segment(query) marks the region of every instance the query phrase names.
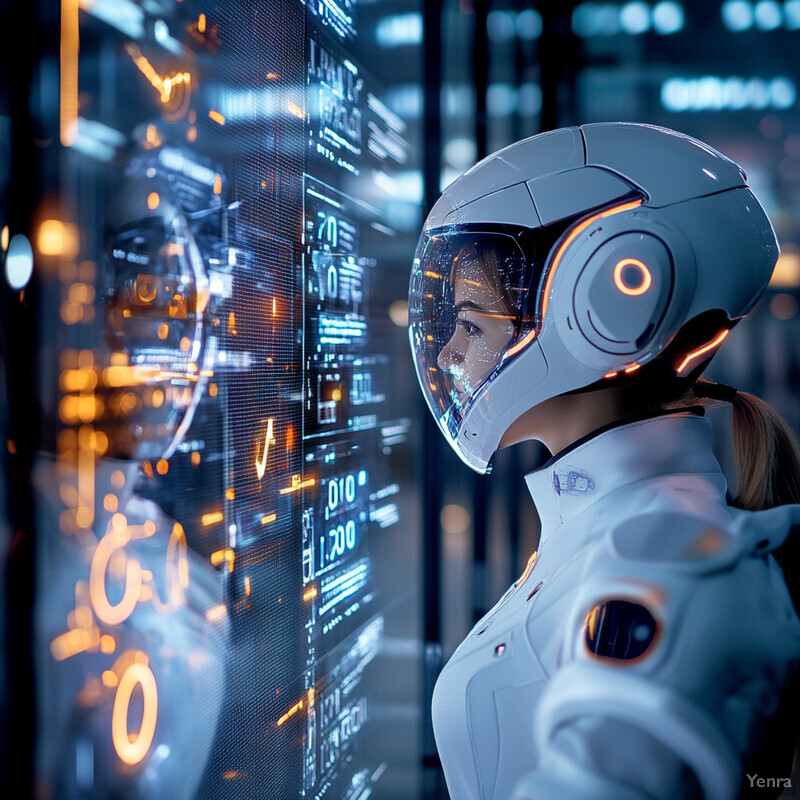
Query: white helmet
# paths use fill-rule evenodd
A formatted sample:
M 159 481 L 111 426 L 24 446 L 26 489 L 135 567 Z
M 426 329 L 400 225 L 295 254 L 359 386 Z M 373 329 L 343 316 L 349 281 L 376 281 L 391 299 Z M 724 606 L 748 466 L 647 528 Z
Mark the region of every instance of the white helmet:
M 446 189 L 426 220 L 414 260 L 409 295 L 410 341 L 421 388 L 440 429 L 464 462 L 484 474 L 507 428 L 529 408 L 563 393 L 641 379 L 677 381 L 688 389 L 736 322 L 751 309 L 768 284 L 779 250 L 767 215 L 747 185 L 744 170 L 708 145 L 685 135 L 659 127 L 629 123 L 601 123 L 550 131 L 508 146 L 475 165 Z

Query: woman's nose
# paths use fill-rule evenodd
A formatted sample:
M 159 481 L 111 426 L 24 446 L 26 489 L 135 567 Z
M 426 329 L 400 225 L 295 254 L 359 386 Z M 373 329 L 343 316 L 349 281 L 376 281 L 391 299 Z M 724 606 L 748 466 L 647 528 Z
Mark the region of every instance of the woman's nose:
M 445 372 L 449 371 L 451 367 L 455 366 L 463 361 L 463 356 L 455 345 L 454 341 L 455 333 L 451 338 L 442 348 L 437 357 L 437 364 L 440 369 Z

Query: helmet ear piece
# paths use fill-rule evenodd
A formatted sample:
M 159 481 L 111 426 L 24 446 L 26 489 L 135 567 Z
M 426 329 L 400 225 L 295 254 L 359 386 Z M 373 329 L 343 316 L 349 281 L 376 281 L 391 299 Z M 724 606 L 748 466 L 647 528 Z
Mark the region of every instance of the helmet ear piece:
M 675 302 L 677 296 L 694 289 L 694 260 L 690 245 L 680 233 L 652 219 L 646 210 L 639 210 L 603 220 L 572 242 L 562 254 L 553 288 L 551 309 L 560 337 L 577 359 L 588 366 L 615 369 L 632 362 L 643 363 L 657 354 L 649 345 L 664 342 L 664 329 L 679 324 L 680 302 Z
M 572 301 L 574 319 L 585 339 L 601 351 L 617 355 L 632 355 L 646 347 L 662 319 L 672 292 L 674 274 L 670 252 L 661 240 L 649 234 L 635 232 L 618 235 L 601 245 L 590 255 L 575 284 Z

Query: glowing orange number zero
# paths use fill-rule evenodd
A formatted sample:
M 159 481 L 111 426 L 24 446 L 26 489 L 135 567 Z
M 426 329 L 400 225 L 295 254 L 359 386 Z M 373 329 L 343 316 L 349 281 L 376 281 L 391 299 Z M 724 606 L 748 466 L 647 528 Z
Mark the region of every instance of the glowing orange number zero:
M 112 740 L 117 754 L 122 761 L 129 765 L 138 764 L 146 755 L 153 741 L 156 725 L 158 705 L 158 692 L 154 675 L 147 665 L 137 661 L 130 665 L 119 680 L 112 712 Z M 143 702 L 142 721 L 138 732 L 132 736 L 128 730 L 128 710 L 132 694 L 137 685 L 141 687 Z

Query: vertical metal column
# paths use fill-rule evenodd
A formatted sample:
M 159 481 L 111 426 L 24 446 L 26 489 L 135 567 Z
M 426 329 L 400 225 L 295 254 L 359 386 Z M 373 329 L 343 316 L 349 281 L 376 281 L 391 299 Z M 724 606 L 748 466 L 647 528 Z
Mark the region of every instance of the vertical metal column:
M 441 572 L 442 534 L 440 524 L 440 511 L 442 503 L 441 454 L 441 437 L 421 395 L 417 393 L 422 423 L 422 469 L 423 613 L 423 729 L 422 733 L 423 793 L 424 800 L 439 800 L 447 796 L 434 739 L 430 713 L 434 685 L 442 667 Z M 425 216 L 439 197 L 442 144 L 441 96 L 442 80 L 442 4 L 423 0 L 424 138 L 424 178 Z

